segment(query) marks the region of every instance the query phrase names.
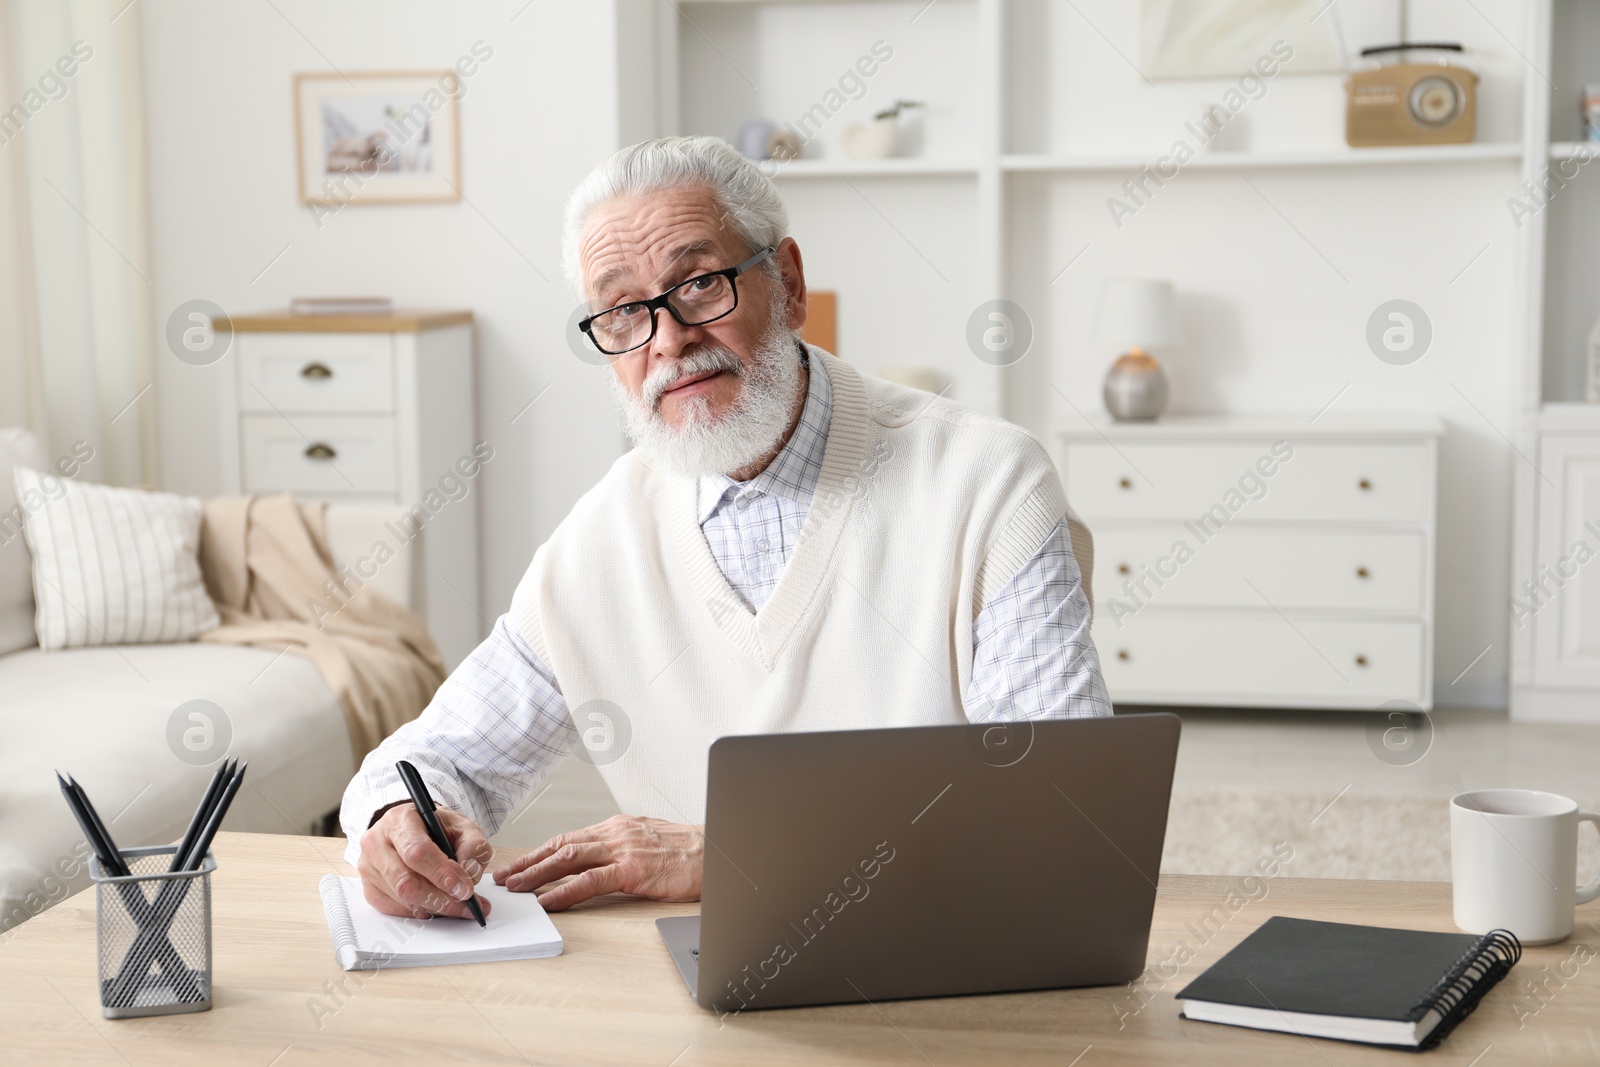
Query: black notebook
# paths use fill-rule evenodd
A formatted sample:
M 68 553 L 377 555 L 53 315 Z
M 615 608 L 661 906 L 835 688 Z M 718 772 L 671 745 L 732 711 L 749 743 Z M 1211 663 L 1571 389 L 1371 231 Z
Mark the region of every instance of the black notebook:
M 1521 944 L 1507 930 L 1478 935 L 1392 929 L 1278 917 L 1270 919 L 1178 993 L 1184 1018 L 1365 1043 L 1425 1049 L 1436 1046 L 1521 957 Z

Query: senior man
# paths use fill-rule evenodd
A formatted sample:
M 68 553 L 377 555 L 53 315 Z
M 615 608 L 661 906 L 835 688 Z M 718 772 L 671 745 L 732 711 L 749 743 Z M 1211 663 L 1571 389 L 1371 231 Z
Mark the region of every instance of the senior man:
M 345 794 L 341 817 L 370 902 L 388 914 L 467 916 L 466 901 L 492 854 L 487 838 L 575 745 L 618 746 L 592 755 L 624 815 L 559 836 L 493 874 L 512 891 L 535 891 L 550 911 L 614 891 L 675 902 L 699 899 L 708 746 L 720 735 L 1109 715 L 1090 629 L 1090 599 L 1073 550 L 1089 548 L 1044 449 L 1022 429 L 947 401 L 871 378 L 798 337 L 808 309 L 802 259 L 775 184 L 722 140 L 696 137 L 653 140 L 617 152 L 583 180 L 568 202 L 563 244 L 567 271 L 591 311 L 581 329 L 611 361 L 608 376 L 634 444 L 542 544 L 493 633 L 445 682 L 426 711 L 369 754 Z M 440 817 L 461 862 L 450 862 L 431 843 L 393 768 L 399 758 L 415 763 L 440 804 Z M 612 730 L 580 733 L 601 711 Z

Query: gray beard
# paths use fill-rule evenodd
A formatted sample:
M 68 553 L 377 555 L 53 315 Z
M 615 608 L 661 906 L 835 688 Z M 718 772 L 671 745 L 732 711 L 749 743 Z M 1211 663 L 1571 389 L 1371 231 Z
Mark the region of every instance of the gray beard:
M 801 369 L 793 331 L 786 325 L 784 289 L 776 287 L 770 326 L 747 365 L 728 348 L 705 348 L 664 365 L 647 378 L 636 398 L 613 372 L 609 384 L 622 411 L 630 439 L 659 466 L 690 478 L 716 474 L 728 475 L 771 454 L 787 429 L 801 388 Z M 656 408 L 664 391 L 683 376 L 722 370 L 744 379 L 732 407 L 716 416 L 704 396 L 691 399 L 682 404 L 683 424 L 677 428 L 668 424 Z

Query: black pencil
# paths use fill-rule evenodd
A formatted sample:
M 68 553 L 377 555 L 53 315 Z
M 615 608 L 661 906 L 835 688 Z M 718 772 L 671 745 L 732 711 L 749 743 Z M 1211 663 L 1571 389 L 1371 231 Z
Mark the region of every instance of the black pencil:
M 91 818 L 87 797 L 72 779 L 64 777 L 57 771 L 58 784 L 74 816 L 106 874 L 110 876 L 123 876 L 129 873 L 118 851 L 107 835 L 103 833 L 103 826 L 97 818 Z
M 192 846 L 196 837 L 210 815 L 211 810 L 225 783 L 233 775 L 235 760 L 224 760 L 212 777 L 170 862 L 169 872 L 179 870 L 183 859 Z
M 181 871 L 195 871 L 204 863 L 204 858 L 217 831 L 243 781 L 248 766 L 247 762 L 238 766 L 218 797 L 203 829 L 191 845 L 191 850 L 186 856 Z

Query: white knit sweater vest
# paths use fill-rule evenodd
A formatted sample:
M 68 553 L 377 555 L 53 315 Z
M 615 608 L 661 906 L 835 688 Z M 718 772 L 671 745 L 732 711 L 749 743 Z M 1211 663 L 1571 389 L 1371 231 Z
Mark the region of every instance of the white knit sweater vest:
M 725 580 L 698 525 L 695 480 L 655 468 L 639 449 L 622 456 L 538 550 L 513 599 L 512 614 L 533 650 L 553 672 L 580 734 L 623 812 L 695 824 L 704 819 L 708 746 L 719 736 L 966 722 L 963 698 L 971 678 L 973 622 L 982 606 L 1022 568 L 1067 513 L 1059 476 L 1041 445 L 1020 428 L 923 393 L 861 375 L 837 358 L 811 346 L 813 374 L 820 365 L 833 386 L 833 408 L 822 470 L 797 546 L 768 602 L 752 615 Z

